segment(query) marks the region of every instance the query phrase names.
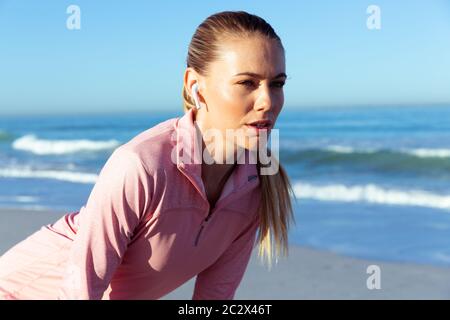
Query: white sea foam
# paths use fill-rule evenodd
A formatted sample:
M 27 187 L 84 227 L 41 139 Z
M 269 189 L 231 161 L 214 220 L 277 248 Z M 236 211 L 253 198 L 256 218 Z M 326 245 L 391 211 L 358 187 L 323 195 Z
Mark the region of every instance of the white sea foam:
M 35 202 L 39 199 L 37 197 L 27 196 L 16 196 L 12 199 L 18 202 L 28 203 L 31 202 Z
M 297 198 L 306 198 L 324 201 L 353 202 L 364 202 L 391 205 L 412 206 L 420 206 L 439 209 L 450 210 L 450 195 L 440 195 L 421 190 L 404 190 L 383 188 L 379 186 L 372 184 L 352 186 L 348 186 L 340 184 L 334 184 L 321 186 L 298 182 L 293 185 L 295 194 Z
M 35 170 L 28 167 L 21 168 L 17 167 L 11 168 L 0 168 L 0 177 L 17 178 L 28 178 L 51 179 L 59 180 L 78 183 L 94 184 L 98 178 L 97 174 L 68 171 L 48 170 Z
M 439 158 L 450 158 L 450 149 L 442 148 L 404 148 L 396 150 L 397 149 L 381 148 L 361 148 L 349 146 L 341 145 L 329 145 L 321 148 L 323 150 L 330 151 L 338 153 L 343 153 L 347 154 L 356 153 L 364 153 L 369 154 L 384 151 L 396 152 L 410 155 L 422 158 L 430 158 L 434 157 Z M 282 147 L 286 149 L 294 149 L 304 150 L 297 141 L 287 141 L 282 143 Z
M 14 207 L 19 209 L 23 209 L 37 211 L 41 211 L 48 212 L 50 209 L 50 211 L 54 210 L 50 207 L 39 205 L 19 205 L 15 204 Z
M 420 148 L 416 149 L 404 150 L 405 153 L 411 154 L 418 157 L 425 157 L 423 158 L 430 157 L 446 158 L 450 157 L 450 149 L 435 149 Z
M 31 134 L 30 135 L 26 135 L 15 140 L 12 144 L 13 148 L 17 150 L 21 150 L 31 152 L 35 154 L 42 155 L 56 154 L 56 155 L 72 153 L 83 151 L 97 151 L 113 149 L 119 146 L 120 142 L 114 139 L 105 141 L 96 141 L 83 139 L 79 140 L 50 140 L 40 139 Z
M 450 157 L 450 149 L 441 149 L 419 148 L 414 148 L 410 149 L 404 148 L 406 149 L 401 149 L 397 150 L 393 149 L 384 149 L 384 150 L 388 150 L 392 152 L 398 152 L 407 154 L 423 158 L 433 157 L 444 158 Z M 362 148 L 360 149 L 348 146 L 332 145 L 325 148 L 327 150 L 339 153 L 373 153 L 378 152 L 383 150 L 383 149 L 376 149 Z
M 17 202 L 26 203 L 37 202 L 39 198 L 38 197 L 30 196 L 26 196 L 18 195 L 16 196 L 10 196 L 12 197 L 4 196 L 0 196 L 0 201 L 5 201 L 5 200 Z
M 339 153 L 353 153 L 357 151 L 353 148 L 348 146 L 332 145 L 327 147 L 324 149 L 331 151 Z M 369 152 L 365 150 L 364 150 L 363 152 Z M 361 150 L 360 152 L 362 152 Z

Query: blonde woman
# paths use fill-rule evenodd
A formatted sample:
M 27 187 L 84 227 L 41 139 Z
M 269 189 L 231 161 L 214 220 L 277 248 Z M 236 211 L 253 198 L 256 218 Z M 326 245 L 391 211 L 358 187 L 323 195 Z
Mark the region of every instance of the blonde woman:
M 280 165 L 272 174 L 261 174 L 262 165 L 258 155 L 256 161 L 250 161 L 265 133 L 270 133 L 284 103 L 283 86 L 286 79 L 284 50 L 281 41 L 269 24 L 259 17 L 243 12 L 228 12 L 211 15 L 196 29 L 189 46 L 183 92 L 185 114 L 181 117 L 169 119 L 139 134 L 115 150 L 104 165 L 85 205 L 77 212 L 68 213 L 54 223 L 45 226 L 6 252 L 0 259 L 0 296 L 4 299 L 159 299 L 196 276 L 193 299 L 233 299 L 247 267 L 258 231 L 259 254 L 270 264 L 273 258 L 287 253 L 289 224 L 293 219 L 290 195 L 292 191 L 287 175 Z M 214 132 L 214 143 L 205 143 L 210 132 Z M 226 130 L 237 132 L 237 136 L 227 137 Z

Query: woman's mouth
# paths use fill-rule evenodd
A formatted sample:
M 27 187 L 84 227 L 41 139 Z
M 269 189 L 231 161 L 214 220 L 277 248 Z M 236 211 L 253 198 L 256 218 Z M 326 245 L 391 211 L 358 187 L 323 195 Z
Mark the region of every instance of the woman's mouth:
M 270 120 L 259 120 L 247 124 L 245 125 L 253 135 L 258 135 L 258 136 L 262 133 L 268 133 L 270 130 L 272 126 L 272 124 Z

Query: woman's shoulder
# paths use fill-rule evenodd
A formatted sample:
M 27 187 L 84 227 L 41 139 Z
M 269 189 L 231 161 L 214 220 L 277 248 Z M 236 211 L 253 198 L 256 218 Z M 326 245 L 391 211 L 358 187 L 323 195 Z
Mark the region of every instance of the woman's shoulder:
M 170 118 L 138 134 L 124 144 L 119 147 L 120 149 L 129 151 L 137 155 L 141 162 L 149 171 L 154 172 L 170 164 L 171 154 L 173 148 L 176 147 L 176 123 L 179 118 Z

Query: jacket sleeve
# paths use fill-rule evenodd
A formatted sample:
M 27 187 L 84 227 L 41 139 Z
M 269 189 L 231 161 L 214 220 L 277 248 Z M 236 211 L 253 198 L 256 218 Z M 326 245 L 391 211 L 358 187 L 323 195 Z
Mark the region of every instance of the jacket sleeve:
M 197 275 L 192 300 L 232 300 L 239 285 L 243 277 L 251 256 L 252 251 L 255 243 L 255 238 L 259 223 L 259 219 L 257 216 L 231 244 L 223 254 L 210 266 Z
M 60 292 L 58 299 L 101 299 L 111 280 L 116 269 L 120 264 L 134 231 L 148 207 L 152 194 L 152 180 L 137 154 L 131 151 L 118 147 L 107 161 L 102 169 L 85 206 L 81 208 L 78 229 L 71 248 Z

